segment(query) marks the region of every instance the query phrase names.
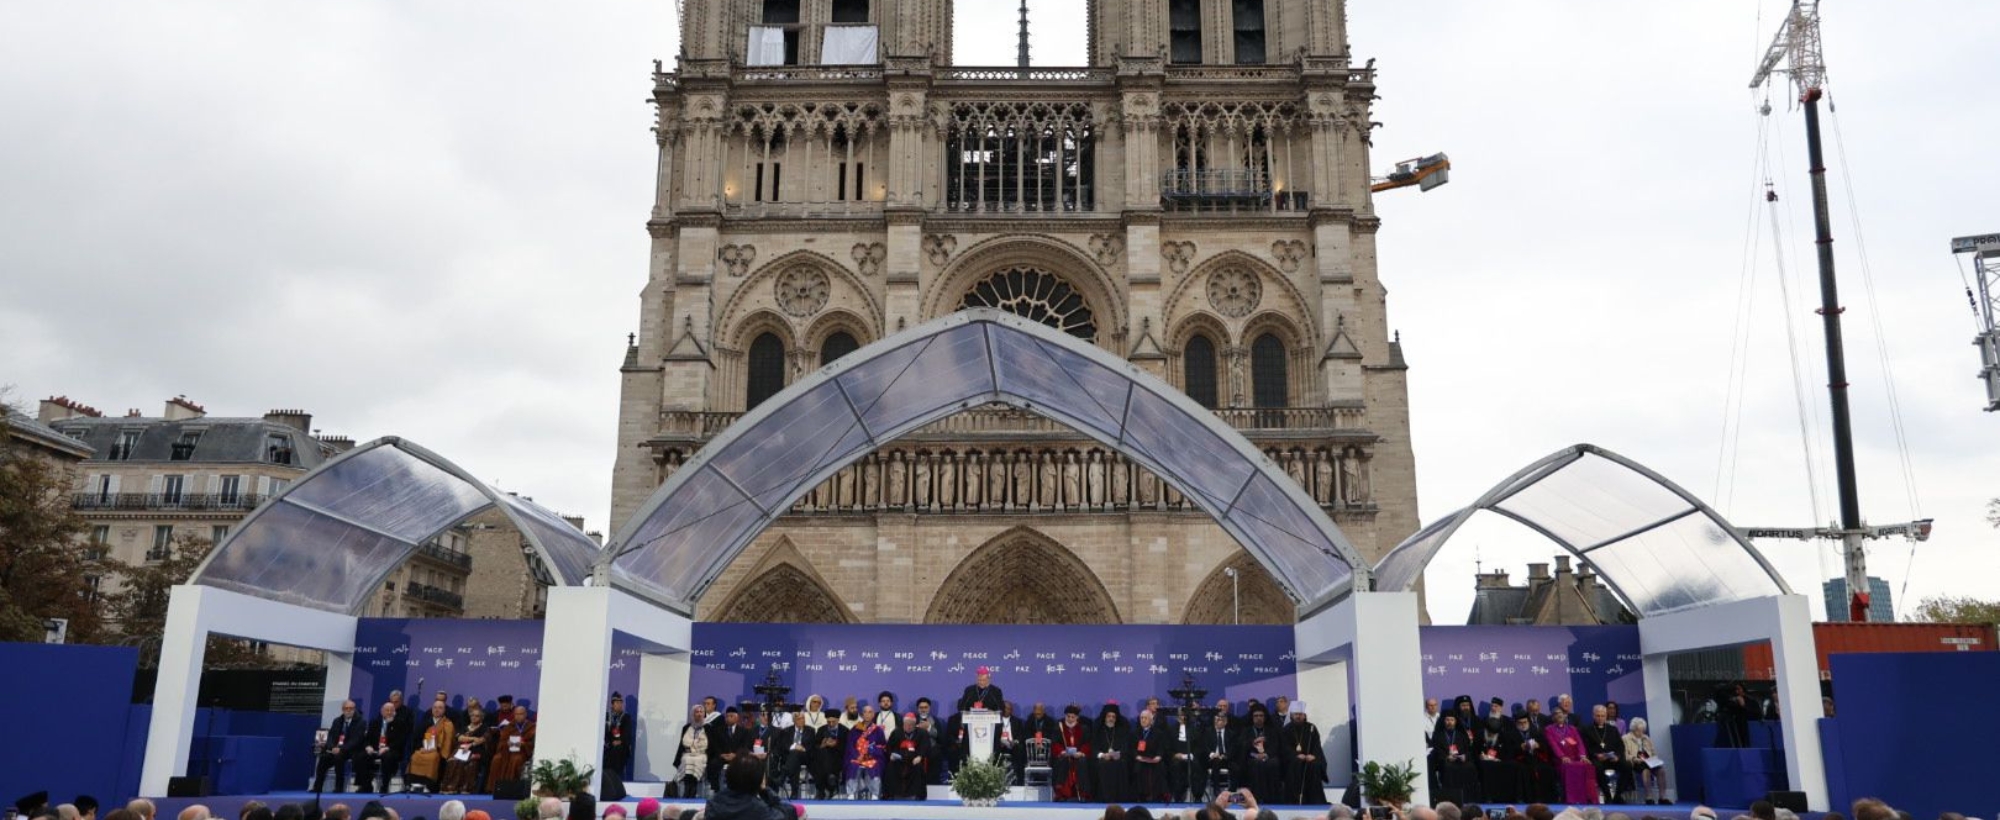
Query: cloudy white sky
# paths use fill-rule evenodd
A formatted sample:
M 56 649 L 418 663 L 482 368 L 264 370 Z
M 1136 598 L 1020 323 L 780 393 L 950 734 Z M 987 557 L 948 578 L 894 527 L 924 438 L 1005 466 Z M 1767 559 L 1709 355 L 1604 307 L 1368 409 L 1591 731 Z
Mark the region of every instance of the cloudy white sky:
M 406 436 L 450 456 L 490 481 L 606 527 L 620 360 L 644 275 L 651 158 L 648 61 L 676 53 L 671 1 L 169 3 L 0 3 L 0 379 L 19 401 L 61 393 L 116 413 L 183 393 L 224 416 L 303 406 L 329 434 Z M 1358 2 L 1350 4 L 1352 48 L 1380 69 L 1375 165 L 1444 149 L 1455 163 L 1449 187 L 1381 196 L 1381 270 L 1408 356 L 1421 498 L 1426 520 L 1451 510 L 1534 458 L 1581 440 L 1621 451 L 1675 478 L 1744 524 L 1802 524 L 1813 518 L 1770 227 L 1758 199 L 1756 97 L 1743 86 L 1781 11 L 1776 2 Z M 1872 566 L 1901 594 L 1990 594 L 2000 575 L 2000 535 L 1981 522 L 1982 500 L 2000 494 L 2000 417 L 1982 413 L 1970 316 L 1948 238 L 2000 230 L 1989 135 L 2000 131 L 1992 77 L 2000 76 L 2000 7 L 1975 0 L 1828 4 L 1825 43 L 1847 164 L 1834 163 L 1836 218 L 1865 513 L 1876 522 L 1911 516 L 1877 345 L 1885 344 L 1900 393 L 1920 514 L 1938 518 L 1938 535 L 1914 554 L 1901 541 L 1878 544 Z M 1776 93 L 1769 131 L 1788 268 L 1819 462 L 1827 453 L 1799 116 Z M 1469 531 L 1432 569 L 1433 610 L 1442 621 L 1462 617 L 1472 562 L 1515 568 L 1543 551 L 1497 525 Z M 1011 63 L 1012 1 L 958 3 L 960 63 Z M 1036 63 L 1081 62 L 1083 26 L 1076 4 L 1035 1 Z M 1839 568 L 1824 549 L 1777 541 L 1766 545 L 1796 588 Z M 1739 413 L 1727 411 L 1747 241 L 1754 240 Z M 1875 291 L 1868 293 L 1850 208 L 1859 208 Z M 1820 468 L 1820 518 L 1834 516 L 1830 466 Z

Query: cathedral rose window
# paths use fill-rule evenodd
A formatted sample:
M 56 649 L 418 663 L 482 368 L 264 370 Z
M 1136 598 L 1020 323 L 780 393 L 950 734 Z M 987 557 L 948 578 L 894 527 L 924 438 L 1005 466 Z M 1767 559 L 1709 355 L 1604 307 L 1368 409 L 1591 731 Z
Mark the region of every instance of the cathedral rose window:
M 1092 313 L 1082 297 L 1065 281 L 1044 271 L 1030 267 L 1014 267 L 1001 270 L 976 284 L 963 296 L 959 308 L 991 307 L 1030 319 L 1085 340 L 1094 341 L 1097 331 Z

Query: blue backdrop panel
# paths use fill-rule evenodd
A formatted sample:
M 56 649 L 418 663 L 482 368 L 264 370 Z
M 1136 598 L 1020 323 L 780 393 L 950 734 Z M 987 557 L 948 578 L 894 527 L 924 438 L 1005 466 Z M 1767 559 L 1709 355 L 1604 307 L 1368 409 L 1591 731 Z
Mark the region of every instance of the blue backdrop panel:
M 1571 694 L 1581 711 L 1592 704 L 1617 701 L 1622 718 L 1646 717 L 1638 627 L 1628 626 L 1433 626 L 1420 628 L 1425 695 L 1445 703 L 1462 694 L 1480 702 L 1479 713 L 1484 714 L 1484 702 L 1497 695 L 1507 701 L 1509 712 L 1529 699 L 1542 700 L 1546 714 L 1555 695 Z M 1578 717 L 1587 723 L 1587 712 Z
M 110 745 L 125 737 L 131 710 L 129 703 L 138 656 L 135 648 L 0 642 L 0 668 L 9 672 L 0 676 L 0 703 L 7 704 L 6 743 L 0 743 L 0 790 L 8 800 L 31 791 L 48 789 L 52 803 L 67 802 L 80 793 L 97 796 L 108 803 L 117 796 L 128 795 L 137 784 L 120 782 L 122 759 Z
M 837 704 L 847 694 L 870 700 L 882 689 L 897 693 L 899 706 L 907 712 L 921 695 L 940 702 L 937 712 L 947 715 L 979 665 L 994 668 L 994 681 L 1024 712 L 1035 702 L 1046 702 L 1053 713 L 1072 701 L 1092 708 L 1112 699 L 1130 705 L 1152 695 L 1170 701 L 1165 692 L 1180 685 L 1183 673 L 1191 674 L 1216 697 L 1267 697 L 1291 693 L 1293 634 L 1289 627 L 1225 626 L 790 625 L 702 623 L 694 628 L 697 667 L 741 674 L 744 684 L 733 690 L 695 692 L 731 701 L 756 697 L 750 688 L 775 663 L 798 699 L 815 692 Z
M 1837 732 L 1847 795 L 1880 797 L 1894 807 L 1920 817 L 1933 817 L 1947 810 L 1984 815 L 1993 810 L 1993 760 L 1989 745 L 1978 739 L 1984 733 L 1976 721 L 1965 723 L 1962 742 L 1952 742 L 1952 733 L 1939 716 L 1957 710 L 1976 712 L 1992 700 L 1994 681 L 2000 680 L 2000 652 L 1840 654 L 1830 656 L 1832 679 L 1836 682 Z
M 1294 693 L 1293 634 L 1288 626 L 1141 626 L 849 625 L 698 623 L 693 628 L 694 662 L 691 692 L 732 702 L 755 697 L 752 688 L 774 664 L 797 699 L 818 692 L 836 704 L 848 693 L 868 699 L 883 689 L 895 690 L 906 709 L 920 694 L 944 701 L 944 712 L 981 664 L 996 668 L 996 681 L 1024 710 L 1033 703 L 1098 705 L 1110 699 L 1130 703 L 1174 688 L 1190 673 L 1215 697 L 1238 701 Z M 1616 699 L 1627 718 L 1645 714 L 1636 627 L 1423 627 L 1426 694 L 1444 699 L 1465 693 L 1481 700 L 1498 695 L 1512 704 L 1568 693 L 1584 704 Z M 539 621 L 366 619 L 360 623 L 352 695 L 370 716 L 391 690 L 432 693 L 444 688 L 459 709 L 468 693 L 491 707 L 496 696 L 509 693 L 532 704 L 538 688 L 542 637 Z M 613 643 L 612 688 L 631 695 L 638 683 L 638 644 L 621 636 Z

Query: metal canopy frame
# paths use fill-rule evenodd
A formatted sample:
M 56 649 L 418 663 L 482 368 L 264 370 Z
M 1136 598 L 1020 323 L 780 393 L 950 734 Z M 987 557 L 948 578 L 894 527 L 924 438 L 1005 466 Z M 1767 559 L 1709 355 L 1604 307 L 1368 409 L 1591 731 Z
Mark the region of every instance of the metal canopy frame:
M 1368 587 L 1369 565 L 1315 502 L 1247 439 L 1180 391 L 1093 344 L 1002 311 L 982 308 L 960 311 L 879 340 L 794 383 L 735 422 L 676 471 L 624 525 L 598 559 L 597 581 L 690 616 L 702 594 L 748 545 L 799 498 L 861 457 L 928 423 L 983 405 L 1001 404 L 1036 413 L 1096 440 L 1166 481 L 1205 511 L 1266 568 L 1304 612 Z
M 412 442 L 393 436 L 370 441 L 327 461 L 295 481 L 254 510 L 204 560 L 188 582 L 324 611 L 358 615 L 375 589 L 420 546 L 475 515 L 498 507 L 563 586 L 584 584 L 601 551 L 595 541 L 548 510 L 526 500 L 497 491 L 452 462 Z
M 1766 558 L 1715 510 L 1669 479 L 1622 455 L 1590 444 L 1577 444 L 1542 458 L 1505 479 L 1474 502 L 1422 528 L 1384 556 L 1373 568 L 1378 590 L 1403 592 L 1413 588 L 1430 562 L 1467 520 L 1482 509 L 1522 524 L 1594 566 L 1605 583 L 1627 608 L 1643 617 L 1771 595 L 1788 595 L 1792 590 Z M 1550 480 L 1575 467 L 1599 472 L 1583 486 L 1545 490 L 1548 497 L 1510 507 L 1508 503 L 1549 485 Z M 1576 496 L 1584 490 L 1600 494 L 1598 506 Z M 1673 531 L 1694 517 L 1694 532 Z M 1689 544 L 1713 546 L 1704 556 Z M 1623 494 L 1611 486 L 1621 481 L 1626 483 Z

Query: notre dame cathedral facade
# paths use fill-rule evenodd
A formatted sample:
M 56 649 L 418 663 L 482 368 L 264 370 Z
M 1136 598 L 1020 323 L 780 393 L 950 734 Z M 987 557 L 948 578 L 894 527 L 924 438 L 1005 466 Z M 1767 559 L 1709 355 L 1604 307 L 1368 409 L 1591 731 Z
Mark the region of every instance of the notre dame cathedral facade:
M 902 329 L 968 306 L 999 306 L 1091 341 L 1177 386 L 1245 435 L 1307 490 L 1363 553 L 1376 558 L 1418 527 L 1404 361 L 1388 327 L 1368 183 L 1372 71 L 1351 61 L 1340 0 L 1086 0 L 1089 65 L 1072 68 L 953 66 L 951 0 L 683 0 L 682 51 L 673 70 L 655 71 L 657 194 L 648 224 L 652 251 L 636 340 L 625 353 L 612 522 L 620 525 L 675 469 L 743 413 L 829 361 Z M 728 570 L 699 603 L 701 619 L 811 622 L 1230 623 L 1291 623 L 1293 606 L 1254 559 L 1175 490 L 1090 439 L 1022 411 L 984 407 L 935 423 L 858 462 L 802 499 Z

